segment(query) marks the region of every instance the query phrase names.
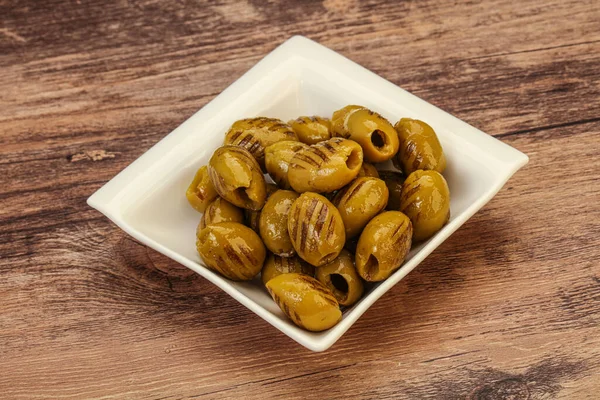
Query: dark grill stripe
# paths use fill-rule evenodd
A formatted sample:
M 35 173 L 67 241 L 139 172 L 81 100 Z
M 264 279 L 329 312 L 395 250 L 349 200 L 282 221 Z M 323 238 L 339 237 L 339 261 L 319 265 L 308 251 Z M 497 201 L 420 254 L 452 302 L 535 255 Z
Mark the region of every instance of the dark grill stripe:
M 328 155 L 323 152 L 317 148 L 315 147 L 313 148 L 312 149 L 312 153 L 316 156 L 320 157 L 323 161 L 323 162 L 327 162 L 329 159 Z M 322 164 L 322 162 L 319 163 Z
M 326 142 L 325 141 L 322 145 L 329 151 L 333 154 L 336 151 L 335 148 L 328 143 Z
M 324 223 L 326 222 L 327 216 L 329 213 L 329 209 L 327 205 L 321 202 L 322 206 L 319 213 L 315 227 L 315 234 L 319 237 L 321 233 L 323 228 Z
M 366 179 L 361 179 L 361 181 L 353 187 L 349 191 L 346 195 L 346 201 L 350 200 L 353 196 L 355 196 L 360 189 L 368 180 Z

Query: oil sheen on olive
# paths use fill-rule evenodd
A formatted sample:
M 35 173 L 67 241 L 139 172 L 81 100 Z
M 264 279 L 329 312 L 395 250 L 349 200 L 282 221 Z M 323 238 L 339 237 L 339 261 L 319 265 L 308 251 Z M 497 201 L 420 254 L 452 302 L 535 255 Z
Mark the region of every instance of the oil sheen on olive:
M 249 151 L 262 167 L 264 166 L 264 152 L 266 147 L 280 141 L 297 141 L 298 139 L 294 131 L 289 125 L 278 119 L 261 117 L 238 120 L 234 123 L 226 134 L 224 142 L 225 145 L 235 145 L 243 147 Z
M 386 208 L 388 210 L 394 210 L 398 211 L 400 208 L 402 189 L 403 184 L 405 179 L 402 173 L 394 171 L 379 171 L 380 178 L 384 181 L 387 187 L 389 192 L 389 196 L 388 201 Z
M 310 264 L 317 267 L 326 264 L 338 256 L 344 245 L 346 239 L 344 225 L 339 212 L 335 206 L 323 196 L 315 193 L 306 192 L 302 194 L 293 204 L 288 219 L 288 229 L 292 244 L 299 256 Z
M 295 132 L 300 142 L 302 142 L 311 145 L 331 138 L 331 122 L 329 119 L 316 116 L 302 116 L 294 120 L 289 121 L 288 123 Z
M 289 164 L 294 155 L 300 151 L 308 148 L 309 146 L 301 142 L 287 141 L 282 141 L 269 146 L 265 150 L 265 166 L 268 173 L 280 188 L 285 189 L 291 189 L 288 178 L 288 170 Z
M 346 238 L 351 238 L 359 234 L 368 222 L 382 210 L 384 209 L 387 203 L 389 194 L 388 189 L 384 181 L 378 178 L 368 177 L 364 177 L 356 179 L 338 193 L 332 201 L 339 211 L 345 227 Z
M 218 196 L 214 201 L 210 203 L 203 214 L 197 229 L 197 234 L 208 225 L 223 222 L 233 222 L 244 223 L 244 214 L 242 210 Z
M 373 218 L 364 229 L 358 241 L 355 258 L 357 271 L 365 281 L 380 281 L 386 279 L 401 266 L 411 247 L 413 230 L 410 218 L 398 211 L 386 211 Z
M 240 223 L 232 222 L 221 222 L 223 223 L 212 224 L 202 229 L 197 237 L 196 245 L 199 254 L 206 266 L 233 280 L 249 280 L 253 278 L 261 271 L 266 255 L 266 250 L 262 241 L 256 232 Z
M 218 194 L 209 177 L 207 166 L 202 166 L 196 173 L 193 180 L 187 189 L 186 194 L 188 201 L 193 208 L 200 212 L 204 212 L 206 208 L 218 195 Z
M 337 324 L 341 318 L 342 314 L 339 308 L 339 304 L 331 292 L 317 280 L 304 274 L 292 273 L 279 275 L 267 282 L 266 287 L 273 299 L 279 306 L 286 316 L 299 327 L 316 332 L 325 330 L 330 328 Z
M 247 150 L 242 147 L 234 146 L 223 146 L 216 150 L 210 160 L 208 170 L 210 178 L 216 190 L 221 197 L 233 204 L 242 208 L 254 210 L 258 210 L 262 208 L 266 199 L 266 184 L 261 170 L 257 162 Z
M 362 147 L 364 154 L 364 159 L 369 162 L 382 162 L 390 159 L 397 153 L 399 146 L 398 136 L 392 124 L 379 114 L 363 107 L 355 109 L 353 105 L 349 108 L 345 108 L 334 114 L 334 118 L 332 122 L 335 136 L 339 136 L 356 141 Z M 343 122 L 339 120 L 343 118 Z
M 325 265 L 317 268 L 315 278 L 331 291 L 340 305 L 346 306 L 350 306 L 357 302 L 362 297 L 364 290 L 364 285 L 362 280 L 358 274 L 354 265 L 354 257 L 349 251 L 344 249 L 336 259 Z
M 245 224 L 252 229 L 257 233 L 259 233 L 259 223 L 261 212 L 261 210 L 251 210 L 248 209 L 244 210 L 245 218 Z M 266 200 L 276 191 L 280 189 L 275 184 L 271 183 L 266 183 Z
M 416 119 L 403 118 L 394 126 L 398 134 L 400 145 L 399 150 L 396 157 L 406 175 L 418 170 L 434 170 L 441 173 L 446 169 L 446 159 L 440 142 L 435 132 L 431 126 L 424 122 Z
M 298 256 L 288 257 L 281 257 L 276 255 L 270 254 L 265 262 L 261 272 L 261 278 L 264 284 L 275 277 L 287 273 L 301 273 L 312 277 L 314 276 L 315 268 L 302 260 Z
M 359 172 L 357 176 L 360 177 L 372 177 L 379 178 L 379 173 L 375 166 L 369 163 L 365 162 L 364 161 Z
M 333 138 L 326 141 L 320 142 L 296 153 L 290 162 L 288 172 L 288 179 L 290 184 L 295 191 L 301 193 L 310 191 L 319 193 L 330 192 L 341 188 L 351 181 L 357 176 L 363 161 L 363 152 L 360 146 L 354 141 L 340 138 Z
M 447 223 L 450 217 L 450 193 L 446 180 L 439 172 L 431 170 L 417 170 L 409 175 L 403 185 L 402 195 L 400 209 L 404 213 L 410 218 L 413 224 L 413 240 L 416 242 L 425 240 L 431 237 Z
M 290 257 L 295 254 L 295 250 L 292 244 L 288 230 L 288 216 L 293 203 L 299 196 L 296 192 L 285 190 L 278 190 L 269 197 L 260 213 L 259 226 L 260 235 L 266 247 L 274 254 L 284 257 Z

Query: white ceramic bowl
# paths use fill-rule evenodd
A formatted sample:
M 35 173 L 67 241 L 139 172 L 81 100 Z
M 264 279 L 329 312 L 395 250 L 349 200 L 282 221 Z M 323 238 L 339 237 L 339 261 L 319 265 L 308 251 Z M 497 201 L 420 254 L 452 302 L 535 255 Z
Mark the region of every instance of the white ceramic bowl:
M 218 96 L 102 187 L 88 199 L 88 204 L 103 213 L 127 233 L 148 246 L 193 270 L 219 287 L 259 316 L 300 344 L 314 351 L 326 350 L 381 296 L 411 271 L 429 254 L 492 198 L 515 172 L 528 162 L 528 157 L 522 153 L 409 93 L 342 56 L 304 37 L 294 36 L 273 51 Z M 307 332 L 290 323 L 259 282 L 232 282 L 204 267 L 195 249 L 195 230 L 201 216 L 189 206 L 184 193 L 196 170 L 207 163 L 213 151 L 222 144 L 225 131 L 237 119 L 256 116 L 276 117 L 285 121 L 303 115 L 330 116 L 333 111 L 349 104 L 361 104 L 380 113 L 394 123 L 402 116 L 423 119 L 437 131 L 449 163 L 445 175 L 451 191 L 451 218 L 448 224 L 430 240 L 413 248 L 403 266 L 389 278 L 374 287 L 353 307 L 345 312 L 343 318 L 335 327 L 320 333 Z

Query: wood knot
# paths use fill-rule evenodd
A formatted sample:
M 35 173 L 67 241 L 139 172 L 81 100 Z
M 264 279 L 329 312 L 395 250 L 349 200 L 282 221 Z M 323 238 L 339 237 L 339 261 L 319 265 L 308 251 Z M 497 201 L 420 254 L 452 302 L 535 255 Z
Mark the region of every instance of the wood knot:
M 530 397 L 530 393 L 526 383 L 517 378 L 509 378 L 495 382 L 476 387 L 471 393 L 468 398 L 470 400 L 528 400 Z
M 67 160 L 70 162 L 89 161 L 102 161 L 102 160 L 115 158 L 116 154 L 105 150 L 88 150 L 90 151 L 85 151 L 67 156 Z

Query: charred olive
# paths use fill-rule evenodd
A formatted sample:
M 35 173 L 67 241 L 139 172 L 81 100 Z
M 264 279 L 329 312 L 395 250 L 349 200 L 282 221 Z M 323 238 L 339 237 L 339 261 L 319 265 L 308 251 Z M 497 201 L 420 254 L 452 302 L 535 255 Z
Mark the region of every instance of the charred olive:
M 369 222 L 362 232 L 357 245 L 356 254 L 356 268 L 361 277 L 367 281 L 380 281 L 387 278 L 401 266 L 411 247 L 412 231 L 412 225 L 410 219 L 400 211 L 388 211 L 378 215 Z
M 188 201 L 193 208 L 200 212 L 204 212 L 206 208 L 218 195 L 218 194 L 209 177 L 207 166 L 202 166 L 196 173 L 193 180 L 187 189 L 186 194 Z
M 333 138 L 326 141 L 320 142 L 296 153 L 290 162 L 288 172 L 288 180 L 293 189 L 299 193 L 311 191 L 321 193 L 339 189 L 351 181 L 357 176 L 363 161 L 363 152 L 361 148 L 356 142 L 340 138 Z
M 360 177 L 372 177 L 379 178 L 379 173 L 376 168 L 372 164 L 365 162 L 364 161 L 359 172 L 357 176 Z
M 331 291 L 340 305 L 347 306 L 351 306 L 362 297 L 364 290 L 364 285 L 354 266 L 354 257 L 348 250 L 342 250 L 339 256 L 331 262 L 323 266 L 319 267 L 316 271 L 316 279 Z
M 233 280 L 249 280 L 256 276 L 262 268 L 266 255 L 266 250 L 259 236 L 251 229 L 239 223 L 233 222 L 223 222 L 209 225 L 200 231 L 197 237 L 196 245 L 199 254 L 206 266 Z
M 281 274 L 267 282 L 266 287 L 273 299 L 279 306 L 286 316 L 298 326 L 311 331 L 322 331 L 330 328 L 336 324 L 341 318 L 341 313 L 338 302 L 330 291 L 326 288 L 317 280 L 307 275 L 295 273 Z
M 380 177 L 385 183 L 388 189 L 389 193 L 389 197 L 388 202 L 386 208 L 388 210 L 399 210 L 400 206 L 402 190 L 402 186 L 404 182 L 404 176 L 400 172 L 390 171 L 379 171 Z
M 264 166 L 264 151 L 266 147 L 280 141 L 298 141 L 297 137 L 294 131 L 289 125 L 278 119 L 261 117 L 238 120 L 234 123 L 226 134 L 224 142 L 225 145 L 235 145 L 240 146 L 248 150 L 262 167 Z
M 338 256 L 345 243 L 345 231 L 343 222 L 339 212 L 333 204 L 323 196 L 310 192 L 302 194 L 293 204 L 288 219 L 288 229 L 291 241 L 298 255 L 313 266 L 321 266 L 331 261 Z
M 259 223 L 261 212 L 261 210 L 251 210 L 248 209 L 244 210 L 245 218 L 245 224 L 255 231 L 255 232 L 259 233 Z M 266 183 L 266 200 L 276 191 L 280 189 L 275 184 L 271 183 Z
M 397 153 L 399 145 L 398 135 L 392 125 L 383 116 L 364 107 L 354 108 L 356 106 L 348 106 L 352 108 L 345 108 L 340 110 L 338 114 L 334 113 L 334 118 L 332 122 L 334 129 L 334 135 L 339 136 L 356 141 L 362 147 L 364 154 L 364 160 L 371 162 L 382 162 L 390 159 Z
M 403 118 L 394 126 L 398 134 L 400 145 L 396 158 L 405 174 L 409 174 L 417 170 L 434 170 L 441 173 L 446 169 L 446 159 L 440 142 L 435 132 L 431 126 L 424 122 L 416 119 Z
M 226 200 L 235 205 L 242 208 L 254 210 L 258 210 L 262 208 L 265 202 L 266 196 L 266 184 L 260 168 L 257 162 L 247 150 L 241 147 L 233 146 L 223 146 L 215 151 L 209 162 L 208 170 L 210 178 L 218 194 Z
M 448 221 L 450 217 L 450 193 L 446 180 L 439 172 L 431 170 L 417 170 L 409 175 L 403 185 L 400 209 L 405 214 L 411 219 L 414 231 L 413 236 L 413 241 L 422 241 L 429 238 L 443 227 Z
M 265 262 L 261 272 L 261 277 L 264 284 L 275 277 L 287 273 L 301 273 L 313 277 L 315 268 L 302 260 L 298 256 L 288 257 L 281 257 L 276 255 L 270 254 Z
M 293 203 L 300 196 L 293 191 L 283 190 L 278 190 L 269 197 L 260 213 L 259 224 L 259 229 L 260 235 L 266 247 L 274 254 L 285 257 L 290 257 L 294 255 L 295 251 L 288 232 L 288 216 Z
M 303 116 L 288 122 L 288 124 L 292 127 L 301 143 L 302 142 L 311 145 L 331 138 L 331 123 L 329 119 L 316 116 Z
M 388 189 L 384 181 L 380 179 L 371 177 L 364 177 L 356 179 L 350 184 L 338 193 L 332 201 L 339 211 L 345 227 L 346 238 L 351 238 L 359 234 L 368 222 L 382 210 L 385 208 L 388 200 Z
M 244 223 L 244 214 L 242 210 L 218 196 L 214 201 L 210 203 L 203 214 L 197 229 L 197 234 L 208 225 L 223 222 L 233 222 Z
M 289 164 L 294 155 L 301 150 L 308 149 L 309 146 L 300 142 L 286 141 L 282 141 L 269 146 L 265 150 L 265 164 L 267 172 L 280 188 L 285 189 L 291 189 L 288 178 L 288 170 Z

